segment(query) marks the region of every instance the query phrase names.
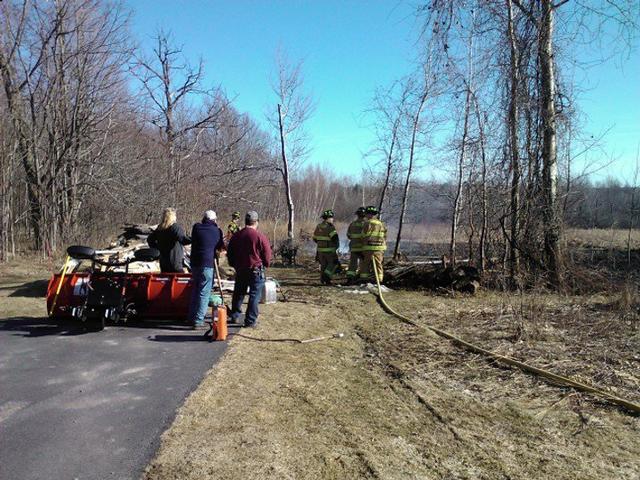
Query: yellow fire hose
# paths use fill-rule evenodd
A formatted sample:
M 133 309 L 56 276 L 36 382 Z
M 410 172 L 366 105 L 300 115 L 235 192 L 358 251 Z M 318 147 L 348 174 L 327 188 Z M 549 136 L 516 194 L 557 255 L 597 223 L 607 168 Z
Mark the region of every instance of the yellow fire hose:
M 62 272 L 56 291 L 50 312 L 49 311 L 49 316 L 50 316 L 54 313 L 60 291 L 64 281 L 70 259 L 70 255 L 67 255 L 63 268 Z
M 445 331 L 429 325 L 421 325 L 406 317 L 398 313 L 389 306 L 383 296 L 377 266 L 374 260 L 373 265 L 377 284 L 378 298 L 382 306 L 388 313 L 409 324 L 417 328 L 433 332 L 439 336 L 449 340 L 455 345 L 472 352 L 485 356 L 502 364 L 516 367 L 528 373 L 536 375 L 541 377 L 549 383 L 571 388 L 596 395 L 612 403 L 623 407 L 636 413 L 640 413 L 640 405 L 611 394 L 598 387 L 591 386 L 568 377 L 562 376 L 541 368 L 535 367 L 510 357 L 504 356 L 490 351 L 463 340 Z

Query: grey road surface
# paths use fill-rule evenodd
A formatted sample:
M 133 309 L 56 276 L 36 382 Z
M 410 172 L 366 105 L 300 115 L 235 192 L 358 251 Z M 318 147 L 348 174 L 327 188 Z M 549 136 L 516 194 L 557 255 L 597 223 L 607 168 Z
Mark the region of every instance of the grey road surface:
M 0 480 L 61 479 L 137 479 L 159 445 L 159 437 L 172 421 L 178 408 L 224 351 L 224 342 L 209 343 L 202 340 L 202 332 L 168 326 L 111 326 L 102 332 L 79 334 L 75 331 L 49 324 L 46 320 L 16 318 L 0 322 Z

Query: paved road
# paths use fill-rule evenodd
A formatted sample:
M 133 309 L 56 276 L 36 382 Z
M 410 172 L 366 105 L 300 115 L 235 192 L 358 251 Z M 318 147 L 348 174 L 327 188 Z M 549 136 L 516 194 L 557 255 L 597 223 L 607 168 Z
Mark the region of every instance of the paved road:
M 0 480 L 59 479 L 137 479 L 157 448 L 161 433 L 168 427 L 186 396 L 196 387 L 206 372 L 220 357 L 226 346 L 221 342 L 209 343 L 201 340 L 201 333 L 170 326 L 107 327 L 103 332 L 80 334 L 66 331 L 39 319 L 11 319 L 0 323 Z

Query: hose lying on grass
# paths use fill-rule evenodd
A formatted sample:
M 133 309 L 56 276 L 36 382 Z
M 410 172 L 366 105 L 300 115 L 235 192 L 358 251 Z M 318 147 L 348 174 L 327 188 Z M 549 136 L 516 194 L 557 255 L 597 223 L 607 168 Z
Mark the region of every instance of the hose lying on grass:
M 318 337 L 307 339 L 285 338 L 266 338 L 254 337 L 243 334 L 236 333 L 234 336 L 237 336 L 251 340 L 265 342 L 286 342 L 304 344 L 336 338 L 340 338 L 344 337 L 344 333 L 336 333 L 332 335 L 328 336 Z
M 598 387 L 591 386 L 568 377 L 562 376 L 541 368 L 535 367 L 510 357 L 504 356 L 490 351 L 463 340 L 445 331 L 429 325 L 421 325 L 410 319 L 398 313 L 388 305 L 383 296 L 377 267 L 374 261 L 373 264 L 377 286 L 377 296 L 382 306 L 388 313 L 409 324 L 417 328 L 430 331 L 441 337 L 448 339 L 454 344 L 469 351 L 488 357 L 499 363 L 519 368 L 524 371 L 541 377 L 552 384 L 573 388 L 577 390 L 593 394 L 635 413 L 640 415 L 640 405 L 635 403 L 611 394 Z

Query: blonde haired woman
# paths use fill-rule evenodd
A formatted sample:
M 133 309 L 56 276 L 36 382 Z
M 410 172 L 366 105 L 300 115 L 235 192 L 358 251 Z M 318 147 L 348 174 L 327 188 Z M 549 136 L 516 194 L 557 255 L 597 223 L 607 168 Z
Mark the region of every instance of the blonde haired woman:
M 165 208 L 163 211 L 161 221 L 154 231 L 150 234 L 147 240 L 150 247 L 157 248 L 160 252 L 160 265 L 162 273 L 180 273 L 184 272 L 183 260 L 184 256 L 183 245 L 189 245 L 191 242 L 191 238 L 185 234 L 184 229 L 176 223 L 176 211 L 172 208 Z

